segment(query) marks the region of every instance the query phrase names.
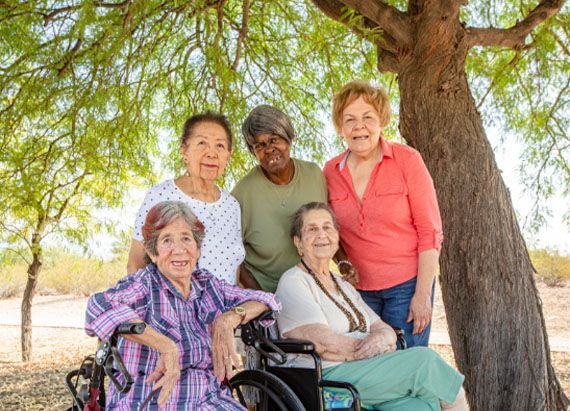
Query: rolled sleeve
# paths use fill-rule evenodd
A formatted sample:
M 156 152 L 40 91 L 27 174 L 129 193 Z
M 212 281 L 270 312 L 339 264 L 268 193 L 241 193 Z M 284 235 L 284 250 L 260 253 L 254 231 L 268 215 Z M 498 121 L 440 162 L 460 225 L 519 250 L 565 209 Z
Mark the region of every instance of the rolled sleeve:
M 419 153 L 414 152 L 406 162 L 405 176 L 408 187 L 408 193 L 410 206 L 414 227 L 416 228 L 418 239 L 418 252 L 433 249 L 440 250 L 443 240 L 442 222 L 433 181 Z
M 148 294 L 145 286 L 137 279 L 136 274 L 123 280 L 116 286 L 102 293 L 93 294 L 89 299 L 87 307 L 85 330 L 88 335 L 92 336 L 96 336 L 105 341 L 111 337 L 117 326 L 123 323 L 142 319 L 137 311 L 145 305 L 146 298 Z
M 248 301 L 256 301 L 266 305 L 271 310 L 277 313 L 281 311 L 281 303 L 276 299 L 275 295 L 267 292 L 257 290 L 245 289 L 231 285 L 221 280 L 214 279 L 214 281 L 218 282 L 224 296 L 225 302 L 225 308 L 232 309 L 237 306 Z M 268 326 L 272 324 L 274 320 L 267 320 L 262 322 L 262 326 Z

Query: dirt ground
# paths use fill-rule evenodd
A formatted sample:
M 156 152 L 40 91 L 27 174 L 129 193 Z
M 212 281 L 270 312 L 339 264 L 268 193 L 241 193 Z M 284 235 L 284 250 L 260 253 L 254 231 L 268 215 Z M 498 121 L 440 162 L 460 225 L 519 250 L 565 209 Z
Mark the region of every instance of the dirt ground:
M 64 384 L 64 379 L 67 372 L 79 366 L 84 356 L 94 352 L 96 343 L 94 339 L 86 336 L 80 328 L 53 327 L 58 323 L 69 324 L 81 323 L 86 300 L 68 296 L 58 297 L 36 297 L 34 307 L 34 317 L 40 325 L 43 316 L 43 323 L 50 326 L 34 327 L 33 334 L 34 361 L 27 364 L 20 362 L 20 349 L 19 345 L 20 331 L 18 324 L 19 300 L 0 300 L 0 383 L 0 410 L 63 410 L 71 406 L 71 401 Z M 546 324 L 550 338 L 557 337 L 567 342 L 570 337 L 570 286 L 550 288 L 539 282 L 539 291 L 543 301 Z M 552 352 L 554 368 L 565 392 L 570 395 L 570 351 Z M 445 333 L 447 327 L 440 292 L 435 297 L 433 333 Z M 453 351 L 449 345 L 434 345 L 432 346 L 450 362 L 454 363 Z

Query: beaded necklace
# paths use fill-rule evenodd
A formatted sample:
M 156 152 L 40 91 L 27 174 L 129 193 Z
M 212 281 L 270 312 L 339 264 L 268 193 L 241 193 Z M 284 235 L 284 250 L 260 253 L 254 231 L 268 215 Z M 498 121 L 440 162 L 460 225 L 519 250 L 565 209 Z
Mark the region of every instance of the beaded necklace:
M 354 304 L 343 290 L 334 275 L 330 275 L 332 279 L 339 291 L 341 295 L 355 314 L 357 319 L 341 304 L 333 297 L 302 258 L 301 263 L 307 271 L 313 278 L 318 286 L 329 299 L 342 311 L 349 321 L 349 332 L 357 331 L 366 332 L 366 321 L 362 312 L 358 310 Z M 358 321 L 358 324 L 355 322 Z

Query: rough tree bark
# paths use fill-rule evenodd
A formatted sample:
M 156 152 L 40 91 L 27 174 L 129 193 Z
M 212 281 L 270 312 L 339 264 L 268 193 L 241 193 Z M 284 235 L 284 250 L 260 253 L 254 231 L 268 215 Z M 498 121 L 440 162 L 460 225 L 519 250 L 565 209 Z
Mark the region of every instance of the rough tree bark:
M 411 1 L 403 23 L 394 25 L 403 14 L 379 1 L 313 0 L 330 17 L 339 20 L 344 4 L 353 7 L 366 17 L 365 24 L 370 27 L 379 26 L 385 30 L 385 41 L 377 45 L 379 70 L 397 72 L 400 91 L 400 132 L 407 142 L 421 153 L 433 177 L 442 214 L 445 238 L 441 259 L 441 285 L 453 348 L 459 369 L 466 375 L 465 386 L 472 410 L 565 410 L 569 403 L 553 371 L 541 304 L 534 279 L 534 271 L 512 207 L 512 203 L 484 130 L 467 82 L 465 61 L 469 48 L 476 44 L 498 44 L 506 40 L 495 30 L 469 32 L 459 21 L 459 2 L 450 1 Z M 519 30 L 514 33 L 509 44 L 520 44 L 526 35 Z
M 32 242 L 32 261 L 28 267 L 27 272 L 28 276 L 21 307 L 21 339 L 22 361 L 26 362 L 31 361 L 32 357 L 32 303 L 37 285 L 37 280 L 43 263 L 42 254 L 42 250 L 39 243 L 40 235 L 36 233 L 33 235 Z

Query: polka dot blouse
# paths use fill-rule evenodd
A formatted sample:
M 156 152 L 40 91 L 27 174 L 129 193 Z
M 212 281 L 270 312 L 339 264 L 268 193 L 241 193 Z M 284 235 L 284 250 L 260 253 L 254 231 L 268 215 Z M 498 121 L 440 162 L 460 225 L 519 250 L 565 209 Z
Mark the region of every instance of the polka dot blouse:
M 167 180 L 162 183 L 152 187 L 146 195 L 137 215 L 133 232 L 132 238 L 139 241 L 143 242 L 142 227 L 148 211 L 156 204 L 163 201 L 181 201 L 189 206 L 205 227 L 205 237 L 201 249 L 201 255 L 198 261 L 198 267 L 207 269 L 218 278 L 232 284 L 236 285 L 236 272 L 238 267 L 244 259 L 245 253 L 241 233 L 241 215 L 238 201 L 231 194 L 220 188 L 221 195 L 218 201 L 211 203 L 201 201 L 188 196 L 175 184 L 174 180 Z

